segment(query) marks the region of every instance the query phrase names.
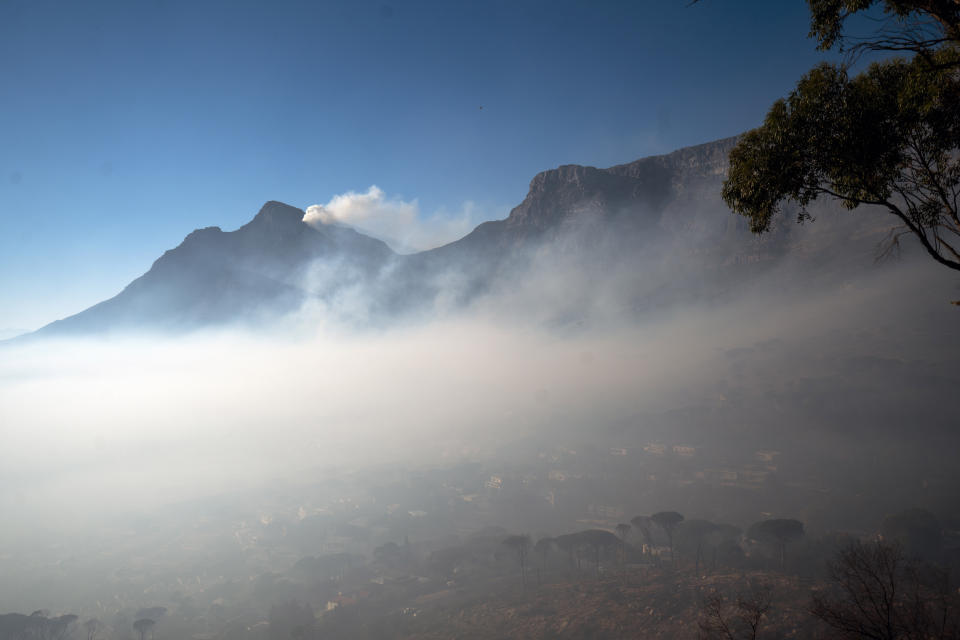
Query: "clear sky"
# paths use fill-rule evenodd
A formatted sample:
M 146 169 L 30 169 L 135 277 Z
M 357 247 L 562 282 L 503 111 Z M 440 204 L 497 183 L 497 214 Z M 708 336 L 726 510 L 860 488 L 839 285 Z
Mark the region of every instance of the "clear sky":
M 742 132 L 759 124 L 771 102 L 789 92 L 801 74 L 824 56 L 807 37 L 808 15 L 804 0 L 705 0 L 690 7 L 687 0 L 579 1 L 287 2 L 143 0 L 95 1 L 0 0 L 0 330 L 36 328 L 113 295 L 194 228 L 216 225 L 231 231 L 250 219 L 266 200 L 279 200 L 304 208 L 349 191 L 366 192 L 371 185 L 434 221 L 467 214 L 471 221 L 503 217 L 524 198 L 529 180 L 539 171 L 568 163 L 607 166 Z

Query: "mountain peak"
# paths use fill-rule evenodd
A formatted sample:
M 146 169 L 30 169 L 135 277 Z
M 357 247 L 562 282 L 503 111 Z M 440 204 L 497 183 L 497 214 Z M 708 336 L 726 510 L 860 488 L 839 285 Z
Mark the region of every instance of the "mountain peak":
M 276 201 L 268 201 L 261 208 L 252 221 L 244 226 L 279 231 L 297 231 L 306 224 L 303 223 L 304 211 L 290 205 Z

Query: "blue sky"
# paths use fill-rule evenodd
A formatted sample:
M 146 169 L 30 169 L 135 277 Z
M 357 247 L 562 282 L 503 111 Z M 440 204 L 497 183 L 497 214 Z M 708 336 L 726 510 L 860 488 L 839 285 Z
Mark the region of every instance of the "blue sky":
M 194 228 L 216 225 L 230 231 L 250 219 L 271 198 L 302 207 L 377 185 L 387 197 L 414 204 L 419 215 L 436 221 L 469 213 L 471 220 L 503 216 L 524 198 L 529 180 L 539 171 L 568 163 L 607 166 L 731 135 L 758 125 L 772 101 L 786 94 L 803 72 L 825 57 L 807 37 L 808 13 L 803 0 L 751 1 L 705 0 L 690 7 L 687 0 L 615 2 L 363 2 L 184 2 L 168 0 L 61 2 L 0 0 L 0 329 L 32 329 L 113 295 Z

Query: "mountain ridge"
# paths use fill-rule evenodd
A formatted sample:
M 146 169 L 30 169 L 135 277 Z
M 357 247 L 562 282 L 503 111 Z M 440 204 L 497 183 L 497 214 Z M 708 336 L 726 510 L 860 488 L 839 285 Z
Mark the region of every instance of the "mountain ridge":
M 346 226 L 334 224 L 314 226 L 303 222 L 304 210 L 275 200 L 267 201 L 250 221 L 232 232 L 209 226 L 191 231 L 179 245 L 163 253 L 148 270 L 113 297 L 76 314 L 51 323 L 29 335 L 81 334 L 131 328 L 183 329 L 241 321 L 259 322 L 297 310 L 308 299 L 331 300 L 350 290 L 365 288 L 375 314 L 401 314 L 413 308 L 426 308 L 443 295 L 456 307 L 518 278 L 537 256 L 550 251 L 578 269 L 611 268 L 674 248 L 679 267 L 673 288 L 695 285 L 705 268 L 713 279 L 725 277 L 715 272 L 754 263 L 755 272 L 791 251 L 795 230 L 783 223 L 761 238 L 750 234 L 744 221 L 727 210 L 718 193 L 727 165 L 727 156 L 740 137 L 734 136 L 606 168 L 570 164 L 539 172 L 532 178 L 525 198 L 502 220 L 483 222 L 462 238 L 431 250 L 405 255 L 396 254 L 386 244 Z M 700 270 L 678 260 L 692 257 L 704 266 Z M 459 283 L 456 292 L 443 291 L 451 280 Z
M 179 245 L 164 252 L 144 274 L 135 279 L 115 296 L 69 317 L 50 323 L 33 333 L 39 335 L 83 333 L 134 327 L 190 328 L 194 324 L 223 323 L 248 315 L 256 316 L 257 308 L 268 304 L 280 311 L 289 311 L 298 307 L 307 297 L 302 287 L 303 269 L 313 260 L 323 255 L 345 257 L 360 271 L 369 271 L 394 254 L 386 244 L 348 228 L 330 225 L 318 230 L 302 221 L 303 211 L 281 202 L 267 201 L 250 221 L 234 231 L 225 232 L 218 227 L 204 227 L 190 232 Z

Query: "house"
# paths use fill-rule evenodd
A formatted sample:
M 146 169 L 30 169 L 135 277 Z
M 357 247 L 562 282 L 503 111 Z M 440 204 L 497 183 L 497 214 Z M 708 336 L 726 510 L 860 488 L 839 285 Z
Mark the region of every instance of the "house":
M 779 455 L 780 455 L 780 451 L 763 450 L 759 450 L 755 452 L 755 456 L 757 460 L 766 463 L 770 463 L 774 462 L 774 458 Z
M 588 507 L 588 513 L 595 516 L 595 517 L 607 520 L 614 520 L 620 518 L 624 515 L 624 509 L 618 506 L 608 505 L 598 505 L 590 504 Z
M 683 458 L 690 458 L 694 457 L 696 453 L 696 449 L 694 447 L 683 445 L 674 445 L 672 448 L 673 453 L 677 456 Z

